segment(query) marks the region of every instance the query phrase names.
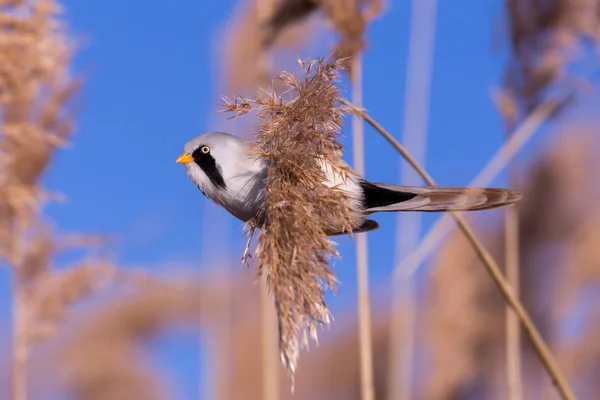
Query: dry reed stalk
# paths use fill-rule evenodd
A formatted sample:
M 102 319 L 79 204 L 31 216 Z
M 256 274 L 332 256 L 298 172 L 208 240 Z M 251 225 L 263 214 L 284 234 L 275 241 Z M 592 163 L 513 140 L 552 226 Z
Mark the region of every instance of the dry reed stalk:
M 582 38 L 590 39 L 598 44 L 600 39 L 600 2 L 587 0 L 506 0 L 505 4 L 508 17 L 511 57 L 505 72 L 503 90 L 498 99 L 499 110 L 509 127 L 515 124 L 521 117 L 542 102 L 550 90 L 575 80 L 573 75 L 567 72 L 567 66 L 581 56 Z M 522 399 L 520 377 L 519 330 L 509 311 L 507 322 L 507 368 L 511 399 Z M 516 209 L 507 210 L 506 233 L 507 273 L 514 286 L 518 288 L 518 230 Z
M 506 325 L 505 329 L 506 341 L 506 375 L 509 400 L 523 400 L 523 381 L 521 363 L 521 338 L 518 318 L 509 306 L 506 306 Z M 517 207 L 512 207 L 505 210 L 504 241 L 505 241 L 504 252 L 507 279 L 515 291 L 516 297 L 520 294 L 519 263 L 520 255 L 519 230 L 519 219 Z M 518 112 L 516 103 L 503 91 L 499 91 L 495 97 L 497 107 L 504 120 L 508 133 L 506 140 L 510 140 L 510 130 L 514 131 L 514 126 L 517 121 Z M 518 178 L 518 168 L 516 160 L 512 159 L 509 166 L 510 186 L 515 190 L 519 191 Z
M 486 270 L 510 307 L 515 311 L 537 354 L 560 394 L 564 399 L 575 400 L 574 395 L 556 361 L 528 314 L 503 275 L 499 267 L 490 254 L 480 242 L 470 227 L 459 213 L 451 212 L 452 216 L 481 261 Z M 418 172 L 425 181 L 432 186 L 436 185 L 433 180 L 404 148 L 386 131 L 379 125 L 371 118 L 362 110 L 346 102 L 351 110 L 361 116 L 389 140 L 400 153 Z
M 550 341 L 567 377 L 577 390 L 578 398 L 594 398 L 585 391 L 598 382 L 584 365 L 575 362 L 570 352 L 574 343 L 581 345 L 579 355 L 594 357 L 589 351 L 595 346 L 590 342 L 586 351 L 577 337 L 560 337 L 567 323 L 563 318 L 580 306 L 581 285 L 567 285 L 570 276 L 578 276 L 581 266 L 593 266 L 597 258 L 593 256 L 597 247 L 587 246 L 594 241 L 594 235 L 583 234 L 585 224 L 595 224 L 596 202 L 599 186 L 589 184 L 596 181 L 598 144 L 592 146 L 589 140 L 582 143 L 579 129 L 568 126 L 561 130 L 570 134 L 559 140 L 551 142 L 551 149 L 538 156 L 524 185 L 524 200 L 518 204 L 519 228 L 523 233 L 519 238 L 523 268 L 520 272 L 523 291 L 522 301 L 535 319 L 545 338 Z M 426 299 L 424 315 L 428 328 L 426 345 L 433 346 L 435 357 L 425 385 L 423 397 L 428 399 L 451 398 L 471 389 L 479 391 L 470 395 L 489 398 L 508 398 L 508 393 L 503 374 L 506 370 L 503 357 L 506 353 L 502 341 L 505 332 L 500 318 L 503 306 L 497 293 L 478 267 L 478 259 L 460 233 L 456 232 L 437 254 Z M 558 398 L 557 394 L 547 380 L 536 355 L 528 344 L 524 343 L 526 365 L 523 369 L 523 398 Z M 492 253 L 502 259 L 505 236 L 500 228 L 494 229 L 488 237 Z M 589 251 L 573 257 L 580 249 L 587 247 Z M 575 304 L 567 300 L 579 299 Z M 462 285 L 469 280 L 467 287 Z
M 426 153 L 429 112 L 429 100 L 433 66 L 436 24 L 437 0 L 412 1 L 411 10 L 407 67 L 404 118 L 402 132 L 404 144 L 420 163 L 424 163 Z M 391 400 L 412 400 L 412 375 L 415 338 L 416 295 L 412 276 L 395 274 L 392 283 L 392 295 L 390 311 L 390 347 L 388 387 L 387 398 Z M 397 220 L 396 242 L 397 246 L 396 254 L 397 262 L 417 246 L 421 225 L 421 213 L 399 213 Z M 404 185 L 418 185 L 420 181 L 418 175 L 410 168 L 400 165 L 400 182 Z
M 328 62 L 320 60 L 300 64 L 305 70 L 304 80 L 299 81 L 290 75 L 282 75 L 280 79 L 289 87 L 289 99 L 285 99 L 273 92 L 256 96 L 251 102 L 257 104 L 260 126 L 254 146 L 255 154 L 267 163 L 263 207 L 248 225 L 249 232 L 260 229 L 257 250 L 260 274 L 265 270 L 268 275 L 268 286 L 274 297 L 279 326 L 281 359 L 290 375 L 294 375 L 301 345 L 308 346 L 308 336 L 317 339 L 317 325 L 328 325 L 332 316 L 323 299 L 325 288 L 336 289 L 336 280 L 328 265 L 330 257 L 338 255 L 326 232 L 335 227 L 350 232 L 358 221 L 345 192 L 326 186 L 319 160 L 330 163 L 333 173 L 339 175 L 340 179 L 347 179 L 353 171 L 341 160 L 342 148 L 336 137 L 341 133 L 342 114 L 339 107 L 338 70 L 343 67 L 339 60 Z M 226 111 L 244 114 L 252 108 L 249 100 L 226 101 Z
M 506 306 L 506 375 L 509 400 L 523 400 L 523 390 L 521 360 L 521 338 L 518 318 L 509 306 Z M 512 207 L 505 210 L 505 224 L 504 235 L 505 245 L 504 249 L 505 255 L 506 275 L 507 279 L 515 291 L 515 295 L 519 297 L 520 289 L 520 282 L 519 278 L 520 270 L 519 261 L 520 257 L 519 226 L 519 216 L 517 207 Z M 510 132 L 514 130 L 514 126 L 517 121 L 517 115 L 516 104 L 507 97 L 505 92 L 499 92 L 496 98 L 498 108 L 504 119 L 508 131 L 507 140 L 510 140 Z M 510 186 L 515 190 L 519 191 L 519 174 L 517 162 L 513 157 L 509 166 Z
M 491 159 L 474 180 L 470 182 L 468 186 L 475 187 L 488 186 L 497 175 L 523 146 L 528 142 L 537 129 L 564 101 L 558 102 L 550 100 L 541 105 L 518 127 L 514 131 L 507 142 Z M 447 215 L 440 219 L 426 235 L 417 248 L 396 267 L 394 274 L 394 280 L 404 275 L 412 275 L 441 239 L 451 230 L 451 216 Z M 453 369 L 456 378 L 462 376 L 472 368 L 462 369 L 463 375 L 459 372 L 460 368 Z M 451 356 L 452 361 L 449 365 L 455 366 L 460 364 L 458 355 Z M 450 345 L 440 351 L 447 353 L 449 348 L 455 350 L 461 347 L 456 345 Z M 434 384 L 431 389 L 448 387 L 448 384 Z M 457 340 L 461 342 L 468 341 L 461 333 Z M 467 353 L 460 351 L 462 358 L 468 357 Z M 442 388 L 439 393 L 446 393 Z M 442 343 L 447 343 L 446 338 Z M 392 340 L 396 336 L 392 334 Z M 463 305 L 459 308 L 464 310 Z M 466 365 L 470 365 L 467 360 Z M 466 305 L 470 304 L 467 300 Z
M 510 136 L 509 140 L 500 148 L 481 171 L 467 186 L 476 187 L 488 186 L 507 165 L 510 161 L 529 141 L 544 122 L 566 104 L 568 97 L 557 100 L 551 99 L 546 101 L 536 108 Z M 427 257 L 452 228 L 452 217 L 448 214 L 439 219 L 423 238 L 416 249 L 405 258 L 397 267 L 395 273 L 399 273 L 400 270 L 407 274 L 413 274 Z M 389 135 L 386 139 L 394 146 L 393 137 Z M 373 119 L 371 124 L 377 124 Z
M 258 289 L 260 293 L 261 336 L 261 342 L 262 382 L 262 398 L 266 400 L 277 400 L 279 391 L 279 369 L 278 360 L 277 316 L 273 307 L 273 300 L 270 295 L 268 285 L 266 272 L 259 277 L 259 282 Z
M 260 293 L 262 340 L 263 386 L 263 394 L 262 398 L 266 400 L 277 400 L 279 391 L 279 370 L 277 360 L 278 351 L 276 335 L 277 329 L 277 316 L 273 307 L 273 302 L 269 295 L 267 280 L 268 276 L 265 269 L 259 278 L 258 289 Z M 274 0 L 256 0 L 256 26 L 259 27 L 273 14 Z M 263 50 L 259 54 L 256 61 L 258 70 L 269 71 L 272 66 L 272 58 L 268 51 Z
M 598 386 L 593 366 L 597 357 L 596 342 L 591 341 L 595 305 L 581 297 L 598 286 L 597 247 L 592 244 L 597 236 L 597 199 L 600 193 L 598 174 L 598 142 L 592 133 L 586 139 L 582 129 L 571 124 L 561 129 L 560 136 L 551 142 L 549 150 L 538 156 L 524 185 L 524 199 L 519 205 L 519 221 L 522 268 L 521 273 L 522 300 L 535 319 L 545 338 L 550 341 L 567 377 L 577 390 L 578 398 L 595 398 L 589 394 Z M 447 322 L 454 323 L 454 318 L 462 320 L 463 306 L 459 304 L 449 304 L 448 300 L 464 295 L 464 290 L 447 284 L 450 272 L 457 268 L 466 268 L 465 263 L 472 271 L 462 274 L 474 278 L 476 261 L 465 240 L 454 235 L 449 244 L 442 249 L 435 265 L 434 275 L 441 274 L 437 280 L 441 285 L 429 287 L 427 291 L 440 299 L 438 303 L 429 303 L 430 314 L 436 314 L 432 328 L 442 329 L 444 321 L 443 306 L 447 308 Z M 503 333 L 497 321 L 494 325 L 480 317 L 482 323 L 496 327 L 484 335 L 478 333 L 479 340 L 471 339 L 474 327 L 453 324 L 444 331 L 443 340 L 449 341 L 447 349 L 456 349 L 461 342 L 467 347 L 465 352 L 480 360 L 487 358 L 497 361 L 481 378 L 500 377 L 505 367 L 502 361 L 503 350 L 500 345 Z M 558 398 L 553 388 L 547 381 L 536 354 L 528 343 L 524 343 L 523 398 Z M 489 301 L 493 288 L 478 284 L 477 304 L 482 307 L 481 316 L 492 316 L 501 314 L 501 304 Z M 448 378 L 448 366 L 457 367 L 456 357 L 446 351 L 436 356 L 435 369 L 429 374 Z M 567 319 L 589 310 L 578 336 L 564 335 L 565 328 L 573 323 Z M 502 257 L 504 236 L 499 230 L 492 235 L 494 254 Z M 506 387 L 502 384 L 498 398 L 507 398 Z M 460 382 L 446 382 L 456 391 Z M 485 393 L 491 393 L 492 388 L 484 387 Z M 481 380 L 472 384 L 481 388 Z M 484 368 L 479 361 L 478 370 Z M 455 259 L 460 259 L 462 263 L 456 264 Z M 444 356 L 451 358 L 444 362 Z M 593 274 L 581 273 L 586 270 Z
M 508 391 L 508 400 L 523 400 L 521 363 L 520 328 L 518 318 L 510 307 L 506 305 L 506 360 Z M 514 289 L 516 296 L 519 296 L 520 289 L 519 278 L 519 218 L 517 209 L 505 210 L 505 253 L 506 275 L 508 281 Z M 514 179 L 512 179 L 513 184 L 510 186 L 518 190 Z
M 356 238 L 357 279 L 358 293 L 358 317 L 361 382 L 361 400 L 374 400 L 373 367 L 370 297 L 369 292 L 368 259 L 368 248 L 367 237 L 365 233 L 357 233 Z M 364 177 L 364 132 L 362 119 L 353 115 L 352 126 L 353 150 L 353 163 L 355 172 Z M 352 60 L 352 99 L 355 104 L 362 104 L 362 85 L 363 81 L 361 59 L 360 54 L 356 54 Z

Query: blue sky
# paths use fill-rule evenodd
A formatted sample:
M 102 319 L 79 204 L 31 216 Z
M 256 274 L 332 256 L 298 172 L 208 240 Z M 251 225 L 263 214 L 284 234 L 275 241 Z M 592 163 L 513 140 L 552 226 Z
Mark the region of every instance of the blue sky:
M 80 97 L 82 107 L 77 119 L 77 131 L 70 147 L 60 152 L 45 179 L 46 186 L 68 195 L 68 203 L 51 205 L 47 212 L 61 232 L 84 232 L 117 235 L 120 240 L 113 252 L 121 265 L 142 265 L 154 272 L 163 272 L 172 265 L 199 269 L 215 263 L 227 242 L 233 247 L 233 259 L 241 255 L 241 223 L 205 199 L 187 179 L 181 166 L 174 162 L 186 141 L 200 132 L 212 129 L 220 116 L 214 114 L 220 95 L 216 84 L 219 71 L 214 49 L 216 37 L 235 5 L 231 0 L 212 1 L 182 0 L 176 4 L 141 0 L 89 2 L 69 0 L 64 2 L 72 33 L 85 39 L 75 61 L 75 70 L 86 75 L 86 81 Z M 490 96 L 502 73 L 506 52 L 496 52 L 493 47 L 497 28 L 501 22 L 502 2 L 457 0 L 452 2 L 439 2 L 430 114 L 427 169 L 440 185 L 465 185 L 473 178 L 504 140 L 503 125 Z M 392 1 L 385 15 L 370 26 L 368 32 L 369 45 L 364 56 L 364 106 L 393 134 L 400 138 L 403 116 L 409 10 L 409 1 Z M 199 368 L 196 355 L 199 350 L 192 337 L 177 335 L 158 341 L 157 361 L 171 374 L 173 388 L 181 399 L 195 398 Z M 382 229 L 369 234 L 369 256 L 372 285 L 380 285 L 393 270 L 396 218 L 392 215 L 377 215 Z M 366 178 L 377 181 L 398 182 L 398 155 L 376 133 L 366 127 Z M 334 265 L 342 284 L 340 294 L 330 300 L 333 310 L 338 312 L 354 304 L 356 293 L 353 244 L 348 238 L 339 240 L 343 259 Z M 0 271 L 0 321 L 2 328 L 9 325 L 8 275 Z M 425 228 L 440 216 L 426 215 Z M 345 158 L 351 162 L 351 142 L 346 140 L 348 147 Z

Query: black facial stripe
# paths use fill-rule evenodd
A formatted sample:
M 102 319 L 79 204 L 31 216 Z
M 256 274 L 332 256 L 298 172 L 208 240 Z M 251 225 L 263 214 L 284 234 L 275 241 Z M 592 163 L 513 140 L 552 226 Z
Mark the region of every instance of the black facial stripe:
M 363 207 L 367 209 L 386 206 L 410 200 L 416 196 L 416 194 L 391 190 L 377 186 L 363 179 L 360 183 L 364 195 L 363 202 Z
M 214 157 L 210 153 L 206 154 L 199 151 L 202 146 L 197 150 L 192 153 L 194 161 L 205 173 L 208 177 L 211 182 L 215 187 L 219 187 L 224 189 L 228 188 L 226 184 L 223 177 L 221 168 L 217 166 Z

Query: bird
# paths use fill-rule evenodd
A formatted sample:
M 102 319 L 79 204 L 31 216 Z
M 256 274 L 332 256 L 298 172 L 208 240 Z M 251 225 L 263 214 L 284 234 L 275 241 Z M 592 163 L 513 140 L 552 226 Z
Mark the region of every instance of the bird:
M 520 193 L 508 189 L 441 186 L 402 186 L 373 182 L 356 173 L 343 177 L 338 171 L 334 172 L 330 164 L 325 161 L 318 161 L 324 173 L 325 185 L 343 190 L 357 214 L 351 232 L 344 231 L 341 227 L 330 227 L 325 231 L 328 236 L 368 232 L 378 229 L 380 224 L 367 216 L 377 212 L 406 212 L 411 211 L 438 212 L 485 210 L 512 205 L 523 197 Z M 250 149 L 251 142 L 225 132 L 213 131 L 195 136 L 184 145 L 183 153 L 175 161 L 184 165 L 188 177 L 206 197 L 222 207 L 239 220 L 246 222 L 257 215 L 264 200 L 264 182 L 267 175 L 267 165 L 265 161 L 253 155 Z M 243 255 L 247 255 L 248 245 Z

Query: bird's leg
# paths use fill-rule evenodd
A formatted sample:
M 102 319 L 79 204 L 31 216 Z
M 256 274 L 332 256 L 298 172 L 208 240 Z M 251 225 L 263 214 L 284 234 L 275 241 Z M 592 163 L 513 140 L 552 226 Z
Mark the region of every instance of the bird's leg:
M 250 253 L 250 247 L 251 241 L 253 237 L 254 232 L 254 228 L 250 228 L 247 234 L 248 238 L 243 255 L 242 256 L 241 260 L 244 267 L 248 267 L 248 258 L 252 258 L 251 254 Z

